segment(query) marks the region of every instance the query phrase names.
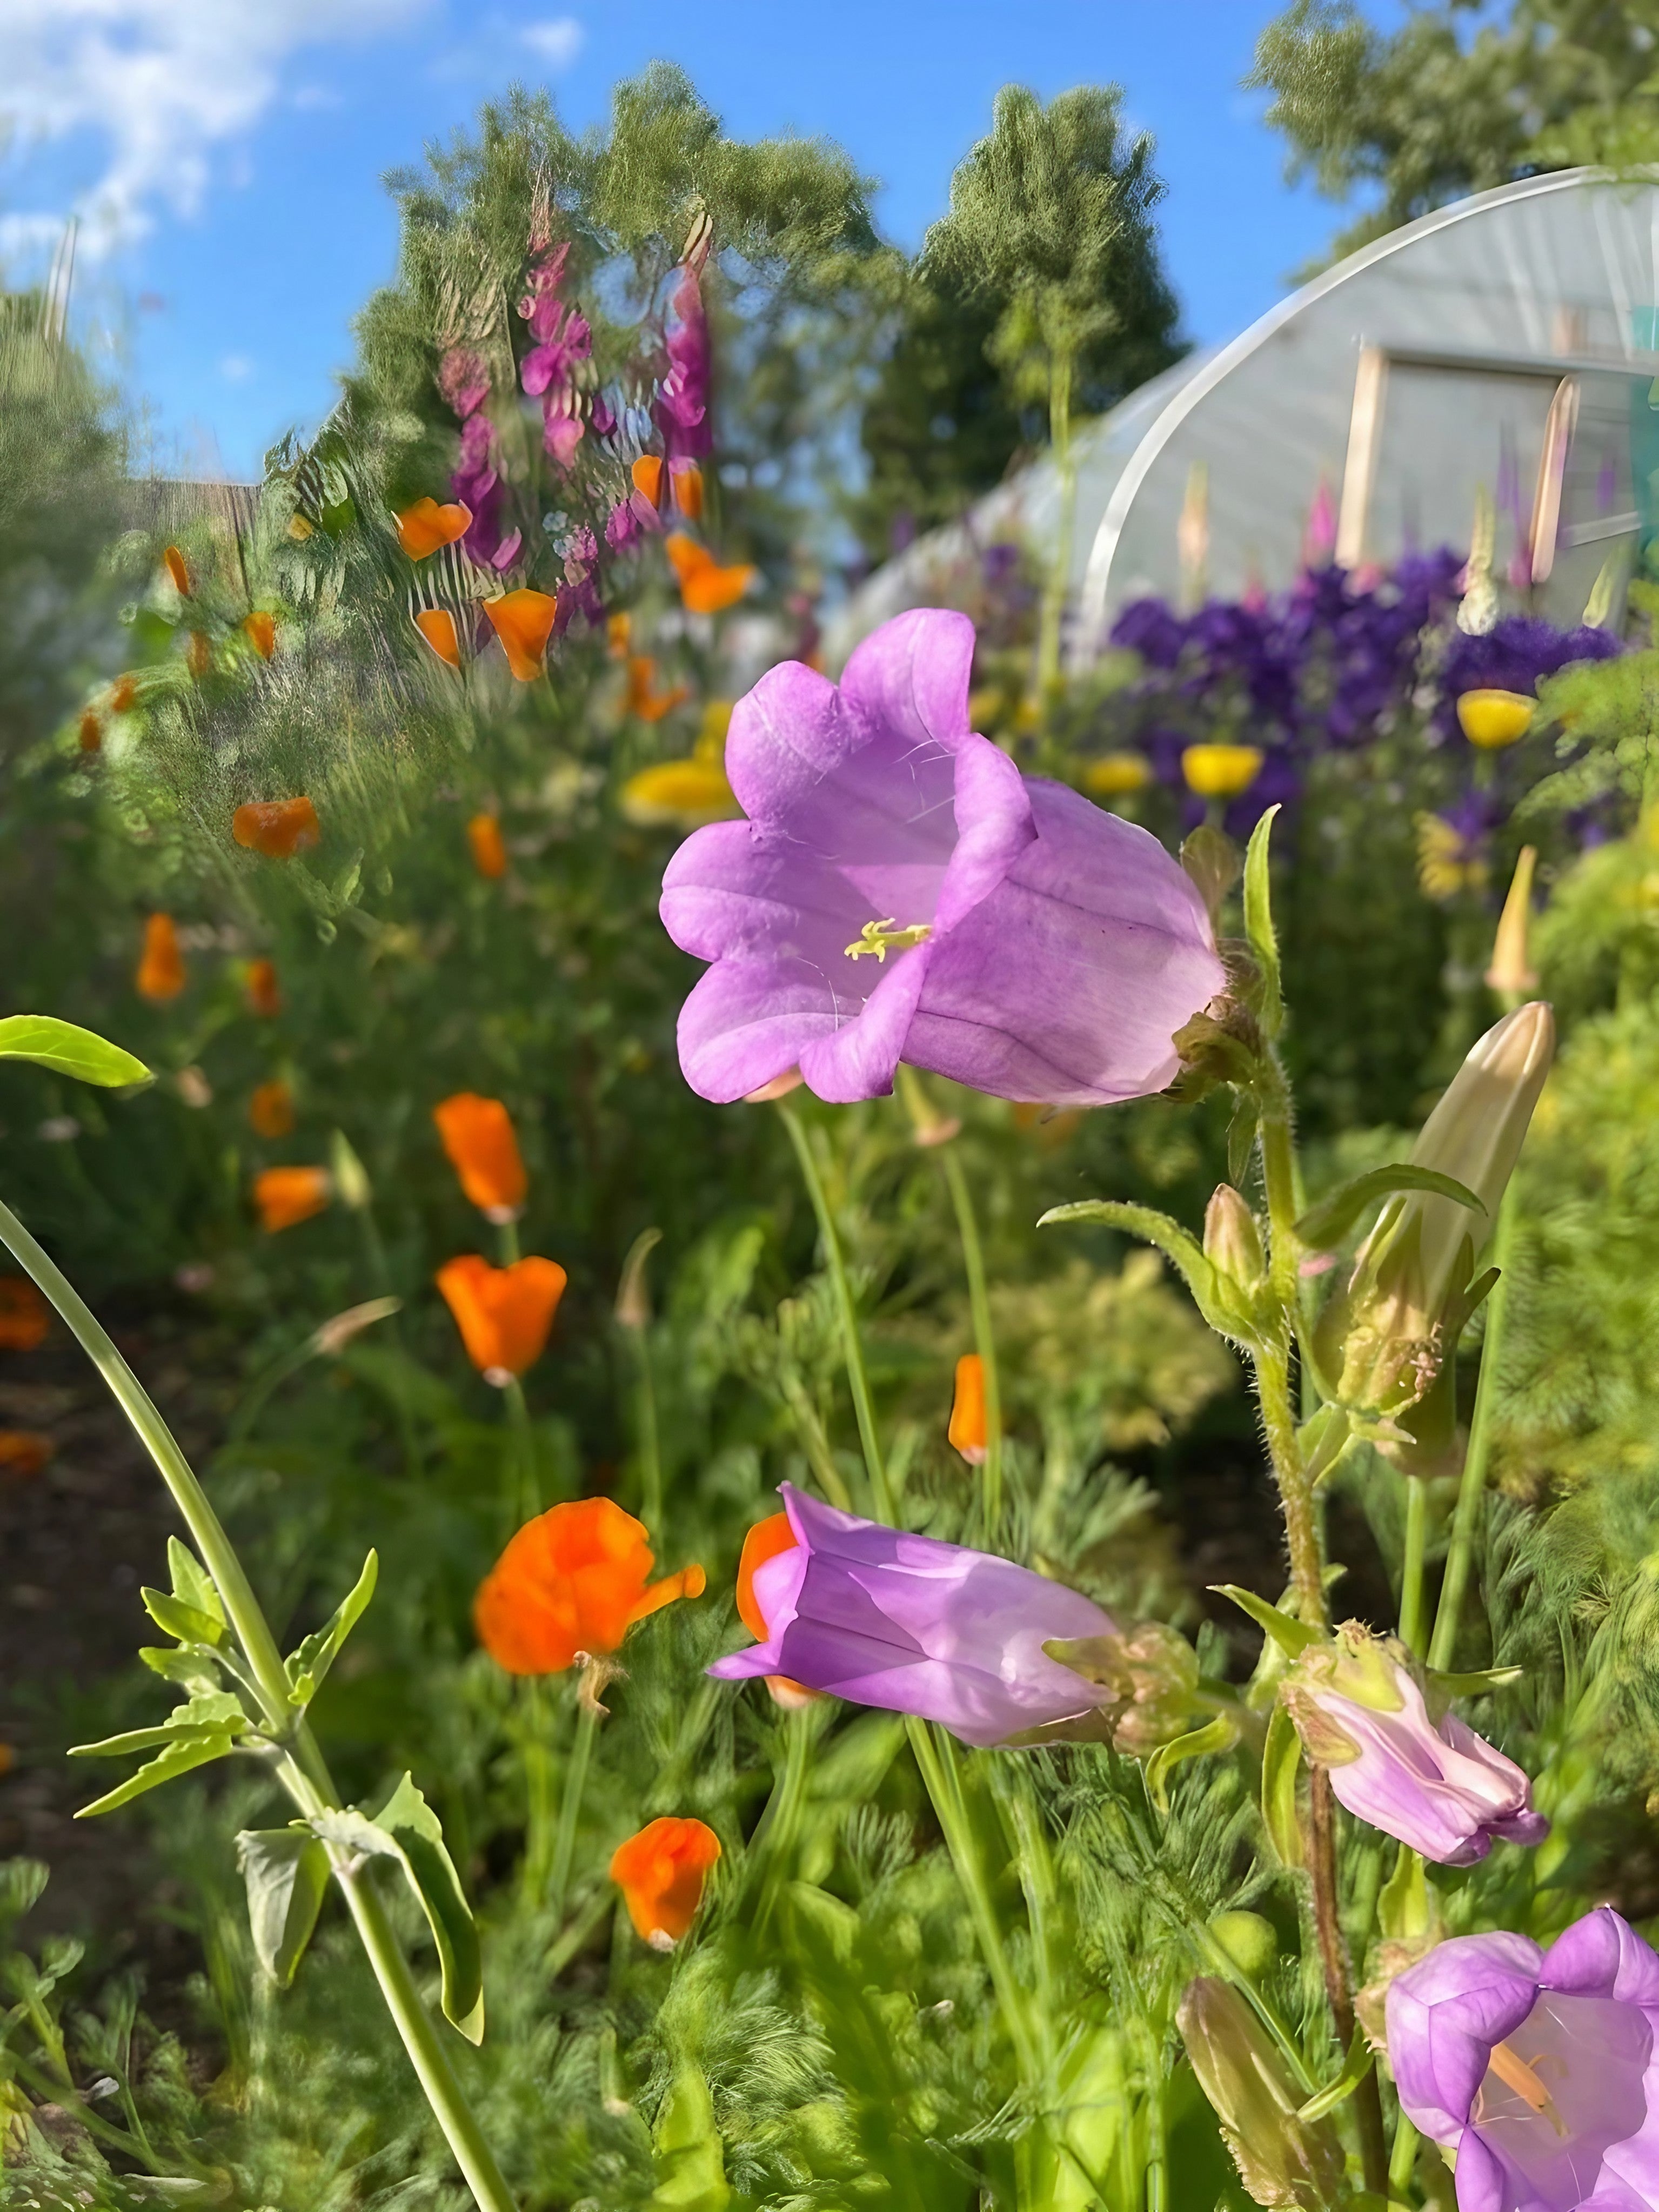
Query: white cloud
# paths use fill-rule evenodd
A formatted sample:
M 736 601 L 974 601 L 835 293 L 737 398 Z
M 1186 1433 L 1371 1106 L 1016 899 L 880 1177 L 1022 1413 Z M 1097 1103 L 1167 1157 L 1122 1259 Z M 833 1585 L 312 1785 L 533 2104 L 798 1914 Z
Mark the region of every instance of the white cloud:
M 90 137 L 99 149 L 100 174 L 74 198 L 82 222 L 82 251 L 96 258 L 145 234 L 161 209 L 186 217 L 198 210 L 214 173 L 214 153 L 245 137 L 279 94 L 286 61 L 302 49 L 408 27 L 410 0 L 0 0 L 0 142 L 15 173 L 44 149 Z M 12 257 L 58 236 L 67 207 L 49 214 L 14 215 L 0 222 L 0 252 Z
M 575 18 L 565 16 L 526 25 L 520 31 L 520 40 L 550 70 L 557 71 L 568 68 L 577 58 L 584 43 L 584 27 Z
M 255 374 L 256 364 L 248 356 L 233 352 L 222 357 L 219 363 L 220 374 L 228 382 L 239 383 L 246 380 Z

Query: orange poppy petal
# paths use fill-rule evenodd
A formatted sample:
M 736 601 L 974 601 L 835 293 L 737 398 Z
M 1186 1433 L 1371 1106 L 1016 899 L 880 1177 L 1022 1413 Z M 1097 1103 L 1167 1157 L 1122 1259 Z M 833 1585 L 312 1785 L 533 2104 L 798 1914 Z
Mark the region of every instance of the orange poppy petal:
M 191 582 L 189 570 L 182 552 L 175 546 L 169 545 L 163 552 L 163 564 L 177 591 L 183 596 L 190 596 L 191 589 Z
M 498 819 L 494 814 L 481 813 L 471 818 L 466 826 L 466 836 L 473 864 L 478 874 L 489 879 L 497 879 L 507 873 L 508 860 Z
M 245 977 L 245 990 L 249 1010 L 257 1016 L 270 1018 L 282 1012 L 283 1000 L 275 963 L 268 957 L 260 957 L 249 961 Z
M 528 1521 L 511 1539 L 477 1594 L 474 1616 L 481 1643 L 507 1671 L 522 1674 L 556 1672 L 570 1667 L 578 1650 L 605 1656 L 619 1647 L 651 1574 L 653 1557 L 645 1526 L 606 1497 L 567 1501 Z
M 423 609 L 416 612 L 413 617 L 415 626 L 427 645 L 441 661 L 453 669 L 459 670 L 462 665 L 458 630 L 453 615 L 447 609 Z
M 707 1586 L 706 1574 L 700 1565 L 692 1565 L 647 1587 L 629 1613 L 628 1625 L 631 1626 L 680 1598 L 694 1599 L 702 1595 Z
M 147 919 L 143 948 L 134 981 L 140 994 L 153 1002 L 164 1003 L 178 996 L 185 988 L 186 972 L 175 926 L 169 915 L 155 913 Z
M 674 504 L 690 520 L 700 520 L 703 508 L 703 480 L 702 471 L 694 463 L 678 463 L 672 467 L 672 485 Z
M 433 1109 L 433 1117 L 447 1155 L 471 1203 L 486 1212 L 516 1209 L 523 1204 L 527 1192 L 527 1179 L 510 1115 L 502 1101 L 465 1091 L 442 1101 Z
M 483 603 L 483 610 L 501 642 L 514 677 L 520 682 L 535 682 L 544 672 L 544 654 L 556 614 L 556 596 L 524 587 Z
M 313 804 L 307 796 L 293 799 L 245 804 L 235 811 L 231 826 L 236 844 L 272 858 L 286 859 L 315 846 L 320 840 L 320 826 Z
M 31 1351 L 43 1342 L 51 1327 L 52 1310 L 46 1298 L 31 1279 L 19 1276 L 0 1277 L 0 1349 Z
M 470 1358 L 487 1377 L 520 1375 L 534 1364 L 544 1348 L 568 1278 L 562 1267 L 538 1256 L 526 1257 L 504 1268 L 493 1267 L 479 1255 L 464 1254 L 438 1270 L 435 1281 L 452 1313 Z
M 472 523 L 471 511 L 462 502 L 441 505 L 430 496 L 424 496 L 396 516 L 397 532 L 403 550 L 413 560 L 419 561 L 463 537 Z
M 258 1135 L 273 1140 L 291 1133 L 295 1125 L 295 1103 L 290 1085 L 281 1080 L 275 1080 L 258 1085 L 249 1097 L 249 1121 Z
M 702 1820 L 665 1815 L 655 1820 L 617 1848 L 611 1863 L 610 1874 L 622 1891 L 634 1927 L 643 1941 L 666 1947 L 680 1940 L 690 1930 L 702 1901 L 708 1872 L 722 1856 L 719 1838 Z
M 979 1353 L 964 1354 L 957 1362 L 953 1403 L 947 1432 L 949 1443 L 969 1465 L 982 1465 L 987 1453 L 987 1419 L 983 1362 Z
M 255 1176 L 252 1193 L 265 1232 L 274 1234 L 308 1219 L 328 1206 L 332 1195 L 332 1180 L 324 1169 L 303 1166 L 271 1168 Z
M 755 1571 L 772 1558 L 796 1547 L 798 1540 L 787 1513 L 779 1512 L 752 1526 L 746 1534 L 738 1570 L 736 1597 L 740 1619 L 757 1641 L 768 1641 L 769 1630 L 754 1589 Z
M 276 621 L 269 612 L 255 610 L 246 617 L 241 627 L 256 651 L 263 659 L 269 661 L 273 658 L 276 647 Z
M 633 464 L 630 473 L 634 485 L 651 503 L 653 507 L 660 507 L 664 463 L 661 458 L 647 454 L 640 456 Z
M 51 1437 L 36 1431 L 0 1430 L 0 1475 L 25 1480 L 40 1473 L 54 1455 L 55 1446 Z

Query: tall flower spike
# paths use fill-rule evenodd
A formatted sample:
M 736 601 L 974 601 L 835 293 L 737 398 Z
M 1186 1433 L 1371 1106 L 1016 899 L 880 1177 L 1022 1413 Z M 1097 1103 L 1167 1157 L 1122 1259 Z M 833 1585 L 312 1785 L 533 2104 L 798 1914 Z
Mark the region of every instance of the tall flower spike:
M 1174 1037 L 1225 985 L 1207 911 L 1191 881 L 1153 836 L 1059 785 L 1024 779 L 1005 752 L 969 729 L 967 701 L 975 633 L 965 616 L 926 610 L 898 617 L 858 646 L 837 687 L 798 662 L 775 666 L 732 712 L 726 771 L 748 819 L 698 830 L 665 871 L 660 911 L 669 934 L 685 951 L 712 963 L 681 1012 L 680 1062 L 692 1089 L 719 1103 L 744 1098 L 796 1065 L 817 1096 L 842 1103 L 887 1094 L 900 1060 L 1003 1098 L 1057 1105 L 1100 1105 L 1161 1091 L 1181 1067 Z M 890 917 L 912 939 L 883 960 L 848 956 L 871 923 Z
M 617 1848 L 610 1863 L 611 1879 L 620 1887 L 635 1932 L 655 1949 L 672 1950 L 690 1929 L 700 1906 L 708 1872 L 721 1856 L 721 1846 L 714 1832 L 701 1820 L 665 1815 L 654 1820 Z
M 1659 2202 L 1659 1957 L 1615 1911 L 1601 1905 L 1575 1923 L 1546 1950 L 1523 1936 L 1501 1932 L 1450 1938 L 1393 1981 L 1386 1997 L 1387 2050 L 1404 2115 L 1423 2133 L 1455 2153 L 1457 2203 L 1469 2212 L 1520 2207 L 1526 2212 L 1641 2212 Z
M 481 1642 L 495 1661 L 510 1674 L 530 1675 L 566 1671 L 583 1655 L 606 1657 L 620 1647 L 629 1627 L 678 1598 L 700 1596 L 706 1584 L 702 1570 L 694 1565 L 653 1583 L 654 1560 L 647 1529 L 612 1501 L 603 1497 L 561 1503 L 518 1529 L 477 1594 L 473 1620 Z
M 767 1555 L 750 1560 L 745 1625 L 766 1632 L 756 1646 L 716 1662 L 708 1672 L 722 1680 L 775 1676 L 849 1701 L 937 1720 L 970 1746 L 996 1745 L 1090 1717 L 1104 1702 L 1079 1674 L 1047 1655 L 1046 1644 L 1113 1635 L 1112 1620 L 1086 1597 L 1004 1559 L 874 1523 L 809 1498 L 786 1483 L 781 1489 L 791 1543 L 769 1523 Z

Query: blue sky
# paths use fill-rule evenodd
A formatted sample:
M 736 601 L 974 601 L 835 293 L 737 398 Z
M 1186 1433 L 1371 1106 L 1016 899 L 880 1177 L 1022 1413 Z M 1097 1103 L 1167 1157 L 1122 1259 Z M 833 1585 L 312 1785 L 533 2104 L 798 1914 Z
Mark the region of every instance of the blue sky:
M 252 477 L 265 446 L 289 425 L 313 425 L 331 403 L 333 374 L 350 358 L 350 316 L 395 264 L 395 222 L 380 178 L 468 122 L 482 100 L 517 81 L 550 86 L 567 119 L 580 127 L 604 117 L 611 85 L 658 56 L 681 62 L 733 135 L 822 134 L 839 140 L 879 185 L 877 215 L 887 234 L 910 246 L 945 205 L 951 169 L 988 125 L 994 91 L 1014 80 L 1049 96 L 1079 82 L 1121 82 L 1131 119 L 1153 131 L 1169 194 L 1161 214 L 1165 252 L 1192 338 L 1224 339 L 1273 302 L 1291 270 L 1329 239 L 1339 211 L 1283 179 L 1280 143 L 1261 125 L 1261 98 L 1240 90 L 1257 32 L 1276 9 L 1262 0 L 840 0 L 833 10 L 774 1 L 547 0 L 472 9 L 452 0 L 0 0 L 0 249 L 15 276 L 40 264 L 69 206 L 86 217 L 77 299 L 82 326 L 110 333 L 123 385 L 146 419 L 161 464 Z

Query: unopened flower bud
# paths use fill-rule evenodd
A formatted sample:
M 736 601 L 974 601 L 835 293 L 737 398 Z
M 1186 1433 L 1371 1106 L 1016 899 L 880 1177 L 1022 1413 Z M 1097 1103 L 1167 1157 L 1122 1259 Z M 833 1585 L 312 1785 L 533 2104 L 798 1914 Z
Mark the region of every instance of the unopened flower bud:
M 359 1157 L 342 1131 L 336 1130 L 331 1140 L 331 1164 L 335 1191 L 341 1202 L 351 1210 L 362 1210 L 369 1204 L 372 1194 L 368 1178 Z
M 1114 1702 L 1102 1708 L 1113 1745 L 1119 1753 L 1139 1760 L 1189 1729 L 1199 1699 L 1200 1670 L 1194 1650 L 1176 1631 L 1160 1622 L 1148 1620 L 1127 1631 L 1071 1641 L 1052 1641 L 1042 1647 L 1048 1655 L 1109 1692 Z
M 1484 979 L 1491 990 L 1518 1000 L 1537 986 L 1538 977 L 1529 964 L 1528 943 L 1532 888 L 1536 854 L 1534 847 L 1522 847 L 1496 933 L 1492 960 Z
M 1492 1234 L 1502 1200 L 1551 1065 L 1555 1029 L 1550 1006 L 1535 1000 L 1503 1018 L 1478 1042 L 1425 1125 L 1411 1155 L 1411 1165 L 1437 1170 L 1463 1184 L 1481 1203 L 1479 1214 L 1449 1196 L 1410 1191 L 1390 1200 L 1359 1253 L 1347 1285 L 1328 1305 L 1318 1323 L 1317 1341 L 1326 1370 L 1340 1375 L 1342 1401 L 1391 1415 L 1418 1404 L 1431 1390 L 1467 1316 L 1465 1299 L 1481 1251 Z
M 1486 1857 L 1494 1838 L 1535 1844 L 1548 1832 L 1549 1822 L 1533 1809 L 1529 1781 L 1522 1771 L 1450 1713 L 1434 1718 L 1403 1647 L 1352 1621 L 1299 1654 L 1279 1692 L 1310 1761 L 1329 1770 L 1332 1791 L 1347 1810 L 1436 1863 L 1467 1866 Z
M 1297 2118 L 1297 2097 L 1264 2027 L 1241 1992 L 1219 1978 L 1200 1976 L 1188 1985 L 1177 2012 L 1177 2023 L 1196 2076 L 1218 2118 L 1244 2189 L 1257 2205 L 1319 2212 L 1336 2202 L 1343 2183 L 1344 2160 L 1338 2136 L 1329 2118 L 1310 2124 Z
M 1224 1274 L 1248 1291 L 1259 1285 L 1266 1273 L 1266 1260 L 1256 1220 L 1246 1201 L 1231 1185 L 1225 1183 L 1218 1186 L 1206 1208 L 1203 1240 L 1204 1253 Z

